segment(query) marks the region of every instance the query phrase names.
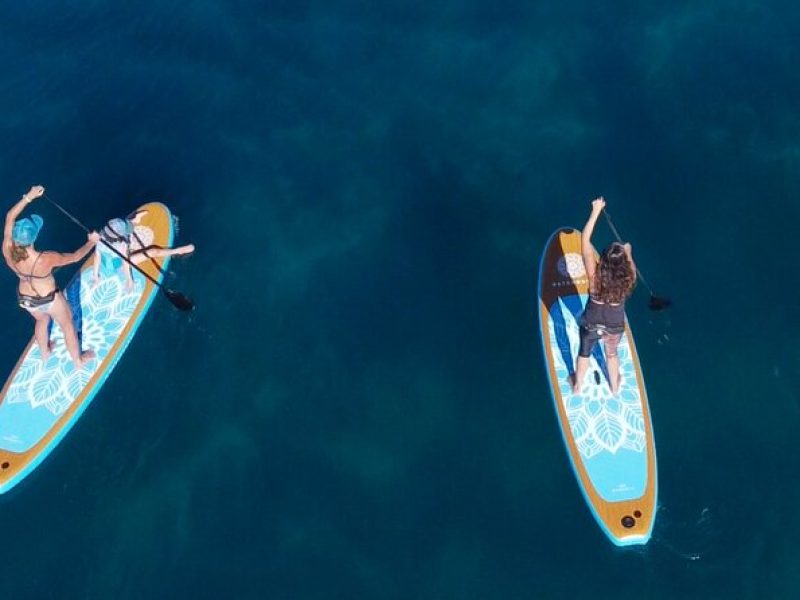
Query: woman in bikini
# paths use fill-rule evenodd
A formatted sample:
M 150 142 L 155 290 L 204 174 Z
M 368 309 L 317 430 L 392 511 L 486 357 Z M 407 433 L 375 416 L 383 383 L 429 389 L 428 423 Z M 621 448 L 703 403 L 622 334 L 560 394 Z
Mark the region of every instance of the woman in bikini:
M 35 338 L 45 363 L 50 356 L 49 327 L 52 317 L 63 331 L 66 347 L 77 369 L 95 356 L 93 351 L 81 352 L 69 304 L 57 287 L 52 271 L 59 267 L 78 262 L 88 255 L 99 239 L 97 232 L 89 233 L 85 244 L 73 253 L 41 252 L 35 249 L 33 245 L 44 221 L 38 215 L 16 220 L 27 205 L 44 194 L 43 186 L 33 186 L 6 214 L 2 246 L 3 258 L 20 280 L 18 290 L 18 302 L 20 307 L 28 311 L 35 320 Z
M 589 363 L 589 358 L 596 343 L 602 339 L 605 352 L 611 392 L 616 396 L 620 386 L 619 360 L 617 354 L 617 348 L 625 328 L 625 301 L 632 292 L 636 282 L 636 267 L 632 257 L 631 245 L 614 242 L 603 251 L 598 262 L 591 238 L 597 221 L 606 204 L 602 197 L 592 201 L 592 210 L 581 235 L 582 256 L 589 283 L 590 294 L 585 310 L 580 320 L 580 346 L 575 371 L 570 382 L 574 394 L 579 394 Z
M 99 281 L 102 266 L 104 273 L 112 273 L 122 269 L 127 291 L 131 291 L 134 285 L 130 263 L 137 265 L 145 260 L 173 256 L 188 255 L 194 252 L 194 245 L 190 244 L 174 248 L 166 248 L 154 245 L 146 246 L 135 228 L 147 211 L 143 210 L 134 213 L 125 219 L 115 218 L 108 221 L 101 231 L 100 236 L 101 242 L 96 245 L 93 269 L 93 277 L 95 286 Z M 124 255 L 128 260 L 122 260 Z

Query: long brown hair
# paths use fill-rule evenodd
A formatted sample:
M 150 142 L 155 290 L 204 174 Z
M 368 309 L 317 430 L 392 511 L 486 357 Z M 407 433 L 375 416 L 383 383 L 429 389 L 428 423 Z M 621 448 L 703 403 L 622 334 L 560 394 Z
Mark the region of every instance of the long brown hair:
M 596 294 L 600 301 L 615 304 L 622 303 L 632 292 L 635 285 L 635 274 L 622 244 L 614 242 L 605 249 L 601 255 L 596 277 Z
M 22 246 L 12 243 L 10 252 L 13 263 L 18 263 L 28 258 L 28 254 L 27 250 L 28 246 Z

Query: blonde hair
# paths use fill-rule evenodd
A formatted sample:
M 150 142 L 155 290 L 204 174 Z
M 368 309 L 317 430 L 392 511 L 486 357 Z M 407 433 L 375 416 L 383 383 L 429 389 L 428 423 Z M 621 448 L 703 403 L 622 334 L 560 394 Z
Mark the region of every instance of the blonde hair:
M 10 254 L 13 262 L 18 263 L 28 258 L 28 254 L 27 249 L 30 246 L 22 246 L 12 243 Z

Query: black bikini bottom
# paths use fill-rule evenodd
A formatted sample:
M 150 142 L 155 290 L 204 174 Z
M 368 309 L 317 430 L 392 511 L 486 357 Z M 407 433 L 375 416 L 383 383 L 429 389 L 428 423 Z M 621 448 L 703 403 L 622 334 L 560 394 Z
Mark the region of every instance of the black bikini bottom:
M 18 293 L 18 303 L 20 307 L 28 309 L 36 308 L 50 303 L 54 301 L 55 297 L 59 291 L 56 287 L 51 293 L 44 296 L 35 296 Z

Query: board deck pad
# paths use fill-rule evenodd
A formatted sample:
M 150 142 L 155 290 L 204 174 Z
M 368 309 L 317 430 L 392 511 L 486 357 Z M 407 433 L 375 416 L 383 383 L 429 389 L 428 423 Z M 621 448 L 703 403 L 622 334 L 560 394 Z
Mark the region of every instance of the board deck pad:
M 118 361 L 153 300 L 157 287 L 133 268 L 134 287 L 129 290 L 121 270 L 110 272 L 101 267 L 99 283 L 93 284 L 92 253 L 63 291 L 71 308 L 82 351 L 93 350 L 96 356 L 81 369 L 76 369 L 67 351 L 60 327 L 52 320 L 50 339 L 55 345 L 45 363 L 39 348 L 32 338 L 0 394 L 0 494 L 14 486 L 47 455 L 79 417 Z M 169 247 L 173 239 L 173 222 L 167 207 L 159 203 L 148 203 L 137 210 L 146 212 L 134 229 L 145 246 L 152 244 Z M 138 265 L 158 281 L 163 277 L 149 259 Z M 168 258 L 156 260 L 163 270 L 166 266 Z
M 645 544 L 650 537 L 655 516 L 657 482 L 655 449 L 645 386 L 631 331 L 628 322 L 618 348 L 621 382 L 619 393 L 612 396 L 608 382 L 608 371 L 602 343 L 597 343 L 590 358 L 590 364 L 578 395 L 572 392 L 568 377 L 573 373 L 579 345 L 579 320 L 588 299 L 589 285 L 581 254 L 580 230 L 564 228 L 555 232 L 548 241 L 540 266 L 539 293 L 540 328 L 549 380 L 561 430 L 573 468 L 584 496 L 601 528 L 616 545 Z

